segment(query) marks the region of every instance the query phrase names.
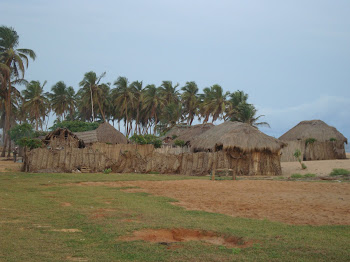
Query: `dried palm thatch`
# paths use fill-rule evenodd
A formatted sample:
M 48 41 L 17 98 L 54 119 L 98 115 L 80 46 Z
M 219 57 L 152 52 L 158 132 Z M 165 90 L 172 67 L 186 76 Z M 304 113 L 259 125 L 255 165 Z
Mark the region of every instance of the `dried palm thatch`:
M 106 122 L 101 124 L 100 125 L 97 129 L 91 131 L 81 132 L 77 132 L 73 134 L 75 134 L 87 144 L 98 142 L 114 144 L 127 144 L 128 142 L 127 138 L 120 132 L 113 127 L 113 126 Z
M 257 128 L 245 123 L 228 121 L 212 128 L 196 138 L 192 143 L 192 149 L 196 152 L 205 151 L 209 151 L 213 152 L 223 150 L 227 151 L 236 150 L 243 152 L 266 151 L 273 152 L 271 153 L 279 152 L 286 144 L 261 132 Z
M 184 141 L 186 145 L 190 146 L 193 139 L 207 131 L 213 127 L 214 127 L 214 125 L 210 123 L 206 123 L 208 124 L 201 124 L 190 126 L 179 126 L 175 127 L 172 129 L 164 136 L 160 139 L 166 139 L 173 145 L 175 140 L 182 140 Z M 174 134 L 176 137 L 175 139 L 171 139 Z
M 312 120 L 308 121 L 303 121 L 294 127 L 284 134 L 278 139 L 288 141 L 300 140 L 304 141 L 308 139 L 313 138 L 320 142 L 330 141 L 334 139 L 339 142 L 346 143 L 348 142 L 346 138 L 335 128 L 326 124 L 326 123 L 320 120 Z
M 84 141 L 78 138 L 74 133 L 69 130 L 65 128 L 57 128 L 57 129 L 53 131 L 48 134 L 42 139 L 44 144 L 51 146 L 52 148 L 68 146 L 79 148 L 84 148 L 85 146 Z

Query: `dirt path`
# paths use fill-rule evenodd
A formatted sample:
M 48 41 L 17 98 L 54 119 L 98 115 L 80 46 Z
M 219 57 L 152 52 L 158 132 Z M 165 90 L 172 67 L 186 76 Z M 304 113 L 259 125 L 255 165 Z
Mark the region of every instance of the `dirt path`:
M 350 183 L 331 183 L 309 182 L 275 181 L 228 181 L 185 180 L 181 181 L 157 181 L 113 182 L 88 182 L 79 184 L 82 186 L 91 186 L 102 185 L 116 187 L 137 186 L 142 189 L 130 189 L 125 191 L 130 192 L 147 192 L 156 195 L 169 197 L 179 200 L 176 204 L 191 210 L 201 210 L 229 215 L 235 217 L 240 217 L 262 219 L 266 219 L 292 224 L 329 225 L 350 225 Z
M 0 157 L 0 172 L 19 172 L 21 171 L 22 163 L 15 163 L 12 158 Z

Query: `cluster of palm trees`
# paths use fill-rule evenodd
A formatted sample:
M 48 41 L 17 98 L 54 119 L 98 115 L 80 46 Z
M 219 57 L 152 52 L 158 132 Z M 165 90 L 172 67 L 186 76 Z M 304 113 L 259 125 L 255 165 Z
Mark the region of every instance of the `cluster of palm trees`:
M 4 155 L 6 146 L 9 141 L 7 132 L 15 123 L 28 122 L 33 124 L 36 130 L 43 129 L 46 122 L 46 128 L 51 111 L 56 115 L 58 121 L 66 120 L 95 121 L 106 121 L 117 122 L 120 130 L 120 122 L 124 123 L 126 135 L 137 134 L 155 134 L 170 128 L 177 124 L 184 124 L 191 125 L 196 118 L 204 123 L 209 121 L 226 120 L 245 122 L 255 126 L 268 124 L 264 122 L 258 123 L 260 116 L 256 116 L 257 111 L 253 105 L 247 102 L 248 95 L 241 91 L 237 91 L 233 93 L 224 92 L 220 85 L 214 85 L 203 89 L 203 93 L 199 93 L 199 88 L 195 82 L 188 82 L 182 87 L 169 81 L 163 81 L 159 87 L 153 84 L 144 86 L 142 81 L 135 81 L 131 82 L 125 77 L 120 77 L 113 83 L 102 83 L 105 73 L 98 75 L 94 72 L 87 72 L 79 84 L 80 89 L 75 93 L 75 89 L 61 81 L 52 86 L 51 92 L 44 92 L 46 81 L 42 84 L 38 81 L 26 82 L 24 76 L 30 58 L 34 60 L 36 56 L 33 50 L 18 48 L 18 35 L 13 28 L 2 26 L 0 30 L 0 99 L 1 126 L 4 131 L 5 138 Z M 15 87 L 24 83 L 25 89 L 21 92 Z

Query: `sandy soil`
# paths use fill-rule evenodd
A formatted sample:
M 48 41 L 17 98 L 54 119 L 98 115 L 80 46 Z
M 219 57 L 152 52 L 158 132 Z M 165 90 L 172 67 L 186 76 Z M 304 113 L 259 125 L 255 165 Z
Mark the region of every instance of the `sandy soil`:
M 307 166 L 307 169 L 303 170 L 302 170 L 300 165 L 299 162 L 282 162 L 281 164 L 283 176 L 289 176 L 296 173 L 303 174 L 310 173 L 315 174 L 318 176 L 325 176 L 329 175 L 334 168 L 341 168 L 350 170 L 350 153 L 347 153 L 347 159 L 339 160 L 333 160 L 311 161 L 306 161 L 302 162 Z
M 100 185 L 116 187 L 136 186 L 142 189 L 130 189 L 125 192 L 147 192 L 156 195 L 170 197 L 180 201 L 175 204 L 191 210 L 201 210 L 229 215 L 235 217 L 240 217 L 260 219 L 266 219 L 292 224 L 329 225 L 350 225 L 350 183 L 336 183 L 277 181 L 264 181 L 260 180 L 254 181 L 245 180 L 234 181 L 230 180 L 222 181 L 196 180 L 185 180 L 181 181 L 147 181 L 117 182 L 87 182 L 78 184 L 81 186 L 93 186 Z

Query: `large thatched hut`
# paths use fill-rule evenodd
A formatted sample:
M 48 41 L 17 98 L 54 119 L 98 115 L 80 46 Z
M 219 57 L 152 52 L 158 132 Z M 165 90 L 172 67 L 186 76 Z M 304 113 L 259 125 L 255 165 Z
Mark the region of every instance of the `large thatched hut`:
M 67 147 L 80 148 L 84 148 L 85 146 L 84 141 L 78 138 L 74 133 L 69 130 L 65 128 L 57 128 L 57 129 L 47 134 L 42 140 L 45 145 L 54 149 L 58 148 Z
M 297 161 L 293 155 L 293 153 L 298 149 L 302 152 L 303 160 L 316 160 L 339 159 L 345 159 L 346 155 L 345 151 L 344 144 L 348 142 L 346 138 L 335 128 L 326 124 L 326 123 L 320 120 L 312 120 L 310 121 L 303 121 L 282 135 L 279 139 L 288 143 L 288 146 L 282 150 L 282 161 Z
M 90 131 L 80 132 L 75 132 L 74 134 L 78 137 L 86 143 L 84 144 L 90 144 L 100 142 L 100 143 L 117 144 L 127 144 L 128 142 L 127 138 L 120 132 L 113 127 L 113 126 L 106 122 L 105 122 L 101 124 L 100 124 L 98 128 L 94 130 Z
M 259 131 L 258 129 L 248 124 L 228 121 L 212 128 L 196 138 L 192 143 L 192 148 L 193 152 L 216 152 L 217 155 L 224 155 L 222 163 L 216 163 L 217 166 L 221 165 L 221 167 L 233 169 L 234 173 L 238 175 L 281 175 L 280 152 L 285 145 L 284 143 Z
M 162 137 L 161 138 L 165 144 L 174 146 L 173 145 L 176 140 L 180 140 L 184 141 L 186 146 L 191 146 L 191 142 L 198 136 L 202 134 L 211 129 L 214 125 L 210 123 L 205 123 L 207 124 L 201 124 L 190 126 L 178 126 L 174 127 L 170 130 Z

